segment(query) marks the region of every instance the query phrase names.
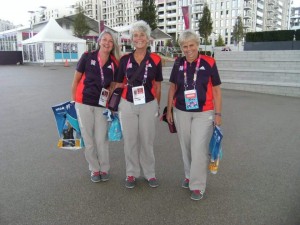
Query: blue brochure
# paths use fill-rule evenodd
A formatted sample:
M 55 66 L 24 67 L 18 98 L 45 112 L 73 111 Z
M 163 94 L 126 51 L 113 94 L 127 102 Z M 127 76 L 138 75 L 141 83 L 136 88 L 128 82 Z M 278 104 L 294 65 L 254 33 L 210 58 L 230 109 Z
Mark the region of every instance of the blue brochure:
M 221 143 L 223 136 L 221 129 L 219 126 L 215 126 L 213 132 L 213 134 L 210 141 L 209 146 L 210 156 L 211 160 L 216 160 L 221 158 L 222 156 L 222 148 Z
M 75 150 L 81 149 L 84 145 L 79 126 L 77 115 L 75 108 L 75 103 L 73 102 L 68 101 L 54 106 L 52 108 L 56 122 L 59 138 L 57 146 L 62 149 L 66 149 Z

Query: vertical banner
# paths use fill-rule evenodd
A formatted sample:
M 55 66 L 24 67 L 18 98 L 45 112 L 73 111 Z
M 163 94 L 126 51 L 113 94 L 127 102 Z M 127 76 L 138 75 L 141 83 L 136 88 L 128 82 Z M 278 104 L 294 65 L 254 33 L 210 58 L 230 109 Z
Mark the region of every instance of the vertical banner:
M 182 11 L 185 24 L 185 29 L 189 29 L 190 25 L 189 16 L 189 6 L 182 6 Z
M 99 27 L 100 25 L 99 29 L 100 33 L 99 31 L 100 34 L 104 29 L 104 20 L 100 20 L 100 22 Z

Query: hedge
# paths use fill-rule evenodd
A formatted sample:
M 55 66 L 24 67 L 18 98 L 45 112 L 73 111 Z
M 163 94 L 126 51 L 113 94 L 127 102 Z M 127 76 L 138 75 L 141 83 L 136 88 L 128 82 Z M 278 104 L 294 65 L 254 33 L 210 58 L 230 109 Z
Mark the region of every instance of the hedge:
M 255 32 L 250 32 L 246 34 L 246 42 L 263 42 L 282 41 L 293 41 L 294 39 L 294 35 L 296 35 L 296 40 L 300 40 L 300 30 L 279 30 L 277 31 L 273 31 Z

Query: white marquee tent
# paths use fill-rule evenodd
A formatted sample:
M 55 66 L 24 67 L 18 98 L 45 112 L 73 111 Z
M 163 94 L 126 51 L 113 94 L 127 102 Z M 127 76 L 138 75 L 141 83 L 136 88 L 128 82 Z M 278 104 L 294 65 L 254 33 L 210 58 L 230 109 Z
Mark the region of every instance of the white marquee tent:
M 23 57 L 24 62 L 43 62 L 41 63 L 50 62 L 63 62 L 67 60 L 70 61 L 78 61 L 79 59 L 86 49 L 86 40 L 75 37 L 66 32 L 55 20 L 54 18 L 51 18 L 45 27 L 37 34 L 31 38 L 24 41 L 22 41 L 23 49 Z

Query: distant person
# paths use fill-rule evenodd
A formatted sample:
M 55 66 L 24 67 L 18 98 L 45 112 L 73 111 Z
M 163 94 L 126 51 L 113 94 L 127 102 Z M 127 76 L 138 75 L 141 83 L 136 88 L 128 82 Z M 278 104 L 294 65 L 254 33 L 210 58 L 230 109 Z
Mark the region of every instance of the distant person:
M 157 54 L 147 51 L 150 39 L 150 34 L 151 30 L 148 24 L 143 21 L 138 21 L 132 24 L 130 31 L 131 40 L 135 48 L 134 52 L 123 56 L 120 61 L 120 65 L 118 74 L 116 87 L 124 87 L 122 98 L 119 105 L 119 113 L 123 131 L 125 160 L 126 162 L 126 177 L 125 184 L 126 188 L 134 188 L 136 184 L 136 178 L 140 178 L 142 170 L 144 178 L 148 181 L 149 186 L 154 188 L 159 185 L 155 171 L 155 160 L 153 147 L 155 138 L 156 126 L 158 120 L 160 99 L 161 95 L 162 67 L 161 58 Z
M 175 123 L 182 153 L 184 167 L 185 177 L 182 183 L 182 188 L 188 188 L 192 191 L 191 200 L 199 200 L 203 197 L 206 187 L 206 183 L 208 171 L 209 152 L 208 149 L 209 141 L 212 135 L 213 128 L 213 124 L 220 126 L 221 122 L 222 99 L 220 86 L 221 82 L 219 74 L 217 69 L 215 60 L 211 57 L 198 53 L 200 36 L 191 30 L 185 30 L 180 34 L 178 42 L 185 57 L 178 58 L 173 67 L 170 78 L 170 84 L 168 98 L 167 119 L 170 124 Z
M 97 50 L 90 52 L 85 52 L 81 57 L 77 65 L 72 86 L 72 98 L 76 103 L 75 105 L 78 116 L 81 131 L 85 147 L 85 157 L 88 163 L 89 169 L 91 173 L 91 182 L 97 182 L 109 180 L 109 173 L 110 167 L 108 147 L 107 130 L 107 118 L 103 115 L 108 97 L 107 93 L 111 93 L 113 88 L 114 80 L 118 70 L 118 61 L 120 57 L 119 47 L 113 33 L 107 30 L 105 30 L 100 34 L 97 42 L 99 46 Z

